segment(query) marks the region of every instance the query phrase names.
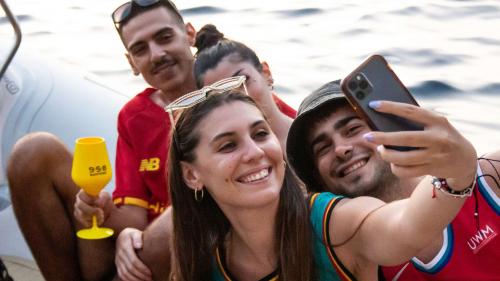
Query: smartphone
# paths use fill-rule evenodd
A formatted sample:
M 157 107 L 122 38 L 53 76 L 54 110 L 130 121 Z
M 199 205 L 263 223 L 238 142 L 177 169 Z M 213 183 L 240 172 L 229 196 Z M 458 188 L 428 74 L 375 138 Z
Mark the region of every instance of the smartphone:
M 358 115 L 366 121 L 373 131 L 379 131 L 389 132 L 398 131 L 408 131 L 423 130 L 423 126 L 412 121 L 398 116 L 378 112 L 370 108 L 368 105 L 370 101 L 379 100 L 386 100 L 410 104 L 418 106 L 417 102 L 408 90 L 393 71 L 382 55 L 372 55 L 341 81 L 341 87 L 347 99 Z M 393 147 L 387 147 L 399 150 L 408 150 L 417 149 L 410 147 Z

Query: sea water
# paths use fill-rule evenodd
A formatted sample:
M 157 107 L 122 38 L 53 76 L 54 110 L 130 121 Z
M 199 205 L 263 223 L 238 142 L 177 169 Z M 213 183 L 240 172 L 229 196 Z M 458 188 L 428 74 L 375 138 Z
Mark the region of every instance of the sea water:
M 476 145 L 479 154 L 500 148 L 500 82 L 498 77 L 500 61 L 500 1 L 435 0 L 405 1 L 318 0 L 314 1 L 266 0 L 241 1 L 237 0 L 176 0 L 177 4 L 185 18 L 198 29 L 206 23 L 213 23 L 228 37 L 242 42 L 255 49 L 261 60 L 267 61 L 271 67 L 278 95 L 295 108 L 306 95 L 326 82 L 344 77 L 367 56 L 376 52 L 385 56 L 401 79 L 410 89 L 421 105 L 446 115 L 453 124 Z M 22 44 L 47 59 L 63 61 L 85 71 L 91 72 L 131 97 L 146 86 L 140 77 L 133 76 L 124 55 L 125 51 L 114 29 L 110 14 L 124 0 L 9 0 L 11 8 L 18 17 L 24 36 Z M 0 22 L 0 36 L 10 32 L 4 18 Z

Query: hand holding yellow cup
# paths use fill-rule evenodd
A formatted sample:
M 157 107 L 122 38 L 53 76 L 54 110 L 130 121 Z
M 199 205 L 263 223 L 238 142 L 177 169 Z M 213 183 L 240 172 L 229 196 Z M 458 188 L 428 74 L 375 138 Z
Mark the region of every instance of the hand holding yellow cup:
M 87 193 L 92 196 L 97 197 L 101 191 L 111 179 L 112 175 L 112 171 L 104 139 L 100 137 L 84 137 L 76 140 L 72 169 L 72 178 L 75 183 Z M 84 239 L 101 239 L 109 237 L 113 235 L 113 230 L 108 228 L 98 228 L 95 214 L 92 218 L 93 224 L 91 228 L 87 229 L 83 229 L 77 232 L 77 237 Z

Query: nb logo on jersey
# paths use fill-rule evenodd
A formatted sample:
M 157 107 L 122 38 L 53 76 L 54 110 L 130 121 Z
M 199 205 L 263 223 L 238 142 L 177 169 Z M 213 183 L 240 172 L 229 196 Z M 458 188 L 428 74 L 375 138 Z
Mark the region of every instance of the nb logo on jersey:
M 473 252 L 475 254 L 484 246 L 494 238 L 497 234 L 489 225 L 485 225 L 483 228 L 478 230 L 467 242 L 467 243 L 469 247 Z
M 153 157 L 155 158 L 146 159 L 142 159 L 140 165 L 139 170 L 140 172 L 147 171 L 157 171 L 160 167 L 160 159 L 157 157 Z

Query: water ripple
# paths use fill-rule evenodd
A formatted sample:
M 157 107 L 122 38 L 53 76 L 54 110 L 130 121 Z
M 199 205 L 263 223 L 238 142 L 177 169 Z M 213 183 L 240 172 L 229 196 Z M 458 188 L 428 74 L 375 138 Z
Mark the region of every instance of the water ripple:
M 185 16 L 204 15 L 215 14 L 222 13 L 226 12 L 226 10 L 218 7 L 210 6 L 197 6 L 199 7 L 195 7 L 181 10 L 181 14 L 185 17 Z
M 360 21 L 377 21 L 378 19 L 378 17 L 376 15 L 372 14 L 365 14 L 367 15 L 363 15 L 360 19 Z
M 33 18 L 32 16 L 24 14 L 20 14 L 22 15 L 17 15 L 15 16 L 18 22 L 23 22 L 32 20 Z M 9 22 L 8 18 L 4 16 L 2 17 L 0 17 L 0 24 L 4 24 Z
M 284 95 L 289 94 L 290 94 L 294 91 L 288 87 L 280 85 L 276 85 L 275 89 L 277 90 L 275 91 L 281 95 L 286 94 Z
M 493 94 L 500 94 L 500 83 L 492 83 L 485 86 L 478 88 L 477 91 L 482 93 Z
M 479 129 L 486 130 L 494 132 L 499 132 L 500 130 L 500 124 L 494 123 L 496 121 L 489 122 L 477 121 L 473 119 L 458 118 L 454 118 L 455 121 L 462 123 L 471 125 Z
M 453 5 L 452 8 L 444 5 L 432 4 L 433 5 L 425 6 L 425 10 L 419 7 L 415 6 L 409 6 L 401 9 L 395 10 L 388 12 L 390 14 L 405 16 L 415 16 L 419 15 L 428 17 L 437 20 L 441 21 L 444 19 L 448 19 L 470 17 L 475 17 L 482 16 L 482 18 L 487 19 L 493 18 L 500 16 L 500 10 L 497 6 L 489 5 L 461 6 Z
M 36 36 L 47 36 L 53 34 L 53 32 L 49 31 L 36 31 L 34 32 L 26 33 L 26 35 L 35 37 Z
M 313 15 L 315 15 L 323 13 L 323 10 L 318 8 L 304 8 L 300 9 L 295 9 L 287 10 L 275 11 L 274 13 L 281 15 L 283 17 L 293 18 L 298 17 Z
M 462 92 L 460 89 L 456 88 L 449 84 L 441 81 L 435 80 L 427 80 L 415 86 L 409 87 L 410 92 L 415 95 L 419 96 L 423 96 L 427 98 L 436 97 L 443 97 L 444 95 Z
M 411 15 L 422 14 L 424 13 L 422 9 L 418 7 L 414 6 L 410 6 L 402 9 L 389 12 L 389 13 L 393 14 L 402 15 Z
M 500 11 L 498 7 L 491 5 L 481 5 L 471 6 L 455 7 L 451 8 L 447 6 L 437 5 L 432 5 L 429 9 L 427 15 L 438 20 L 456 18 L 473 17 L 477 18 L 480 14 L 484 18 L 486 17 L 491 18 L 492 14 L 498 16 Z
M 467 38 L 455 38 L 451 40 L 460 41 L 468 41 L 473 42 L 484 45 L 491 45 L 496 46 L 500 45 L 500 40 L 491 38 L 481 37 L 471 37 Z
M 397 62 L 401 61 L 405 63 L 404 64 L 420 66 L 443 66 L 448 65 L 459 64 L 470 57 L 466 55 L 462 54 L 457 54 L 441 53 L 431 49 L 406 50 L 406 49 L 397 48 L 390 50 L 380 52 L 383 56 L 397 58 Z
M 341 32 L 341 35 L 349 37 L 350 36 L 358 36 L 364 34 L 366 34 L 372 32 L 368 29 L 364 28 L 355 28 Z

